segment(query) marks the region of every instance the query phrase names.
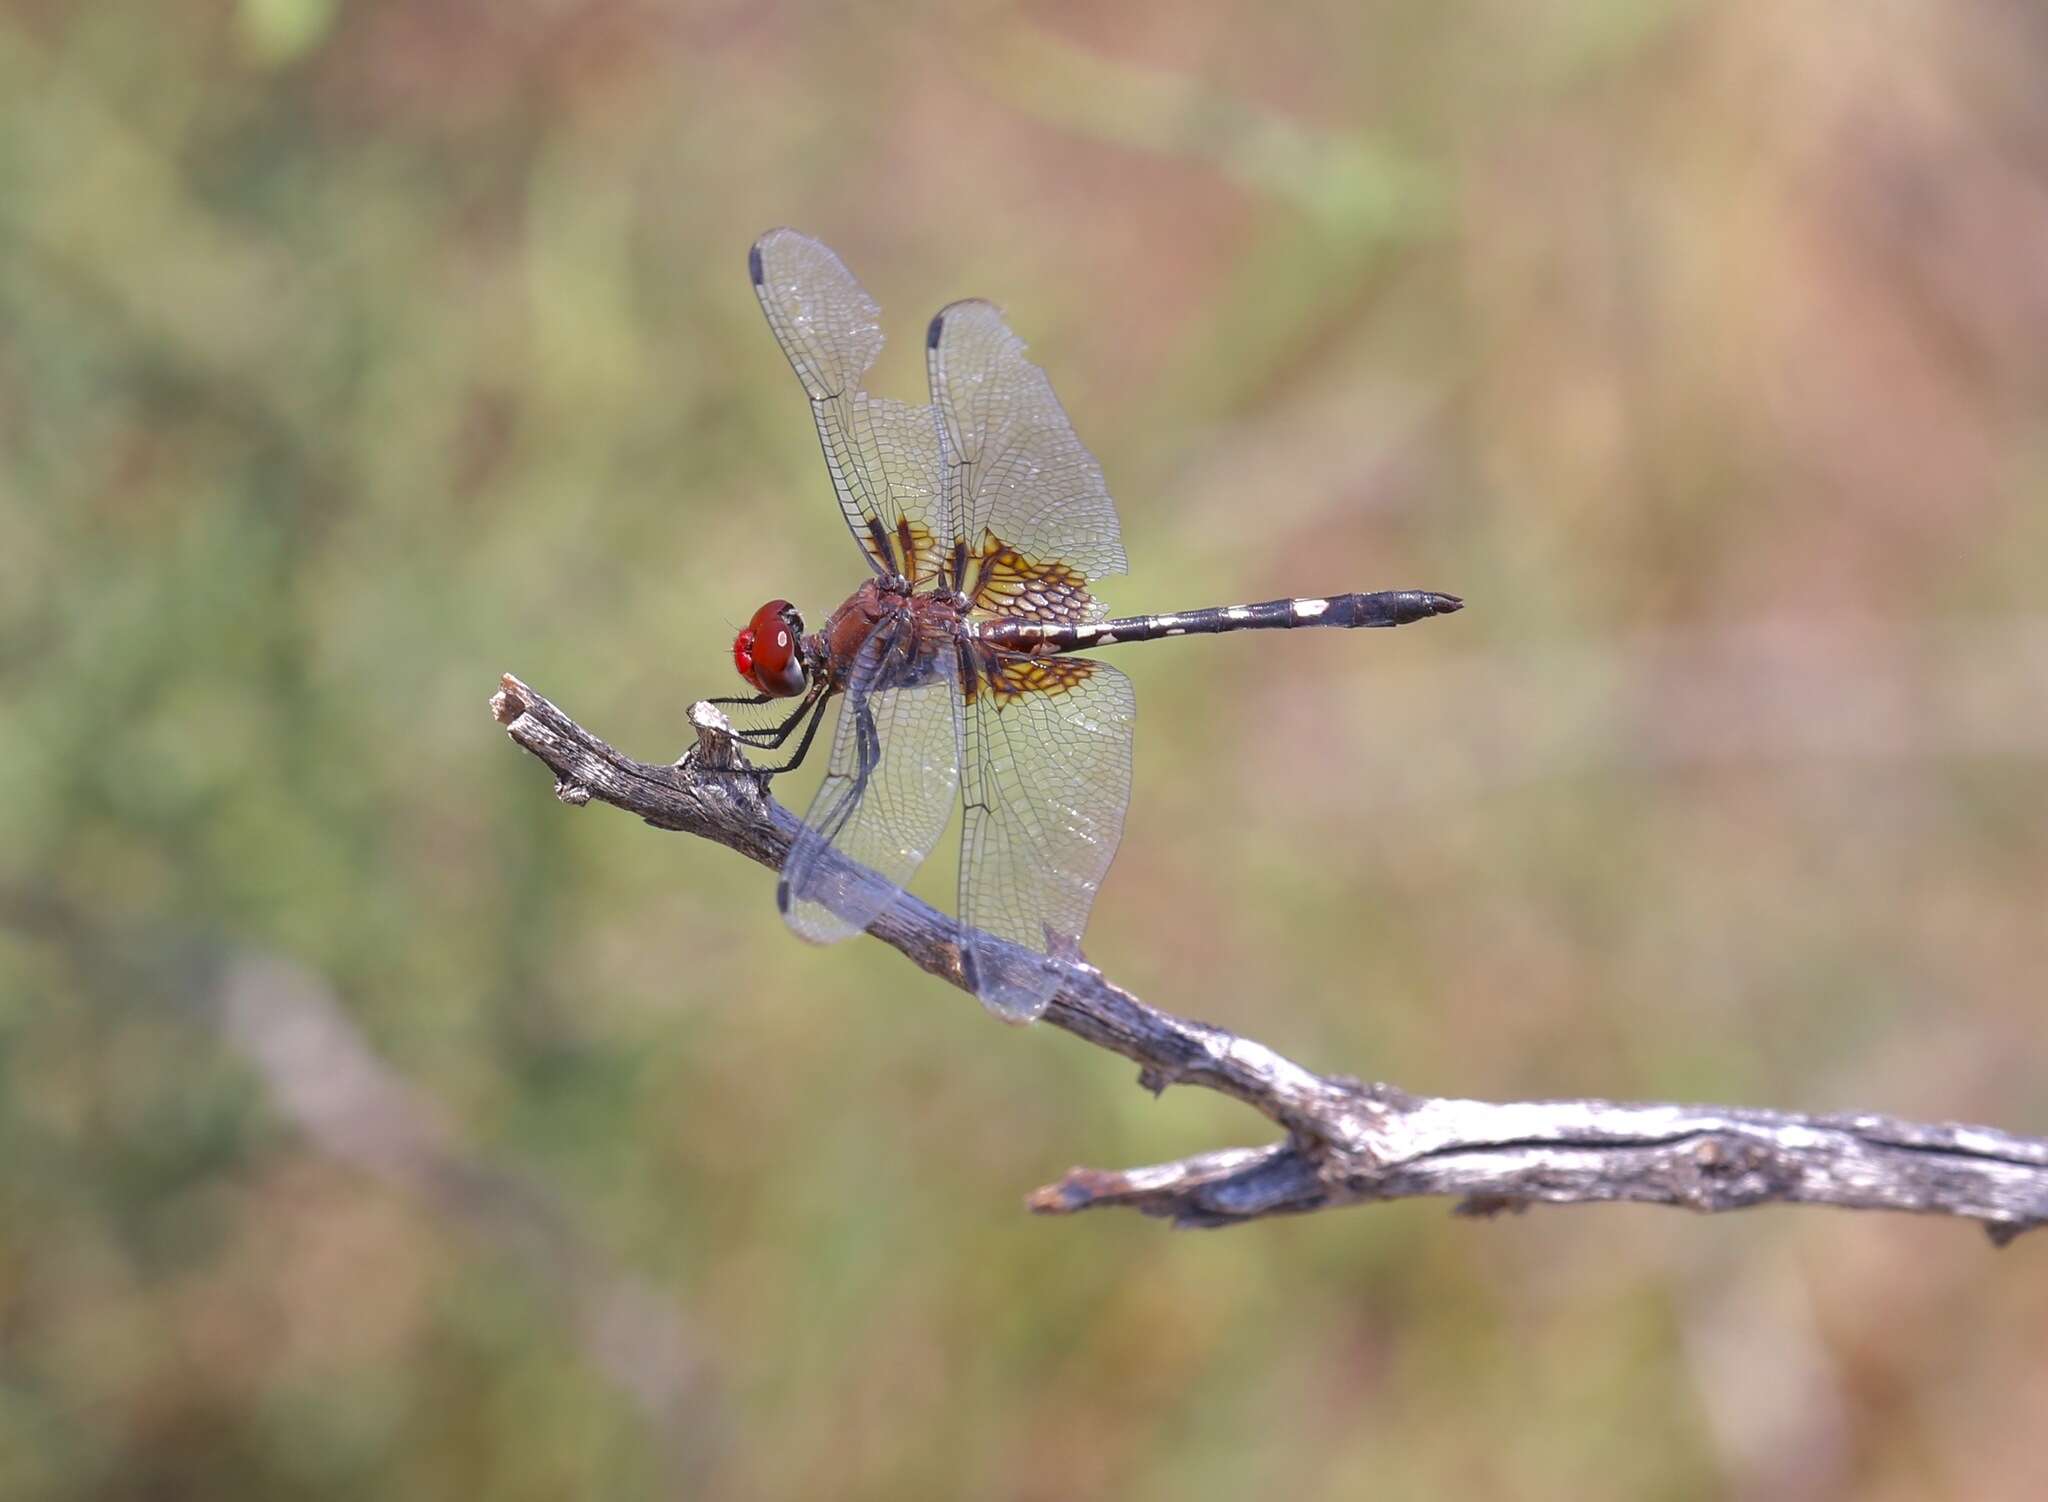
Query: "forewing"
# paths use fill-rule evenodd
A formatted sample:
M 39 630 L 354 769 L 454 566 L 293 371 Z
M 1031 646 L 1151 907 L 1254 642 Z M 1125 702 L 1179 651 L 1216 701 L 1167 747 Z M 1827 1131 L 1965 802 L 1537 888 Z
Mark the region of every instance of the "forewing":
M 1135 703 L 1129 679 L 1109 664 L 1085 658 L 1035 658 L 983 651 L 977 655 L 961 724 L 960 762 L 965 816 L 960 884 L 963 954 L 978 993 L 989 1008 L 1011 1020 L 1030 1020 L 1042 1012 L 1061 978 L 1057 961 L 1075 961 L 1094 898 L 1116 852 L 1129 799 Z M 1032 953 L 1025 955 L 975 939 L 977 929 Z
M 943 512 L 970 559 L 956 586 L 985 614 L 1021 613 L 1048 620 L 1082 621 L 1100 618 L 1101 609 L 1082 588 L 1086 581 L 1126 570 L 1118 520 L 1101 468 L 1079 439 L 1043 371 L 1024 356 L 1025 343 L 1009 330 L 999 309 L 984 300 L 953 303 L 936 314 L 926 334 L 931 398 L 939 416 Z
M 809 397 L 826 463 L 847 524 L 877 572 L 914 579 L 932 574 L 936 555 L 931 538 L 951 533 L 937 522 L 939 447 L 936 416 L 931 409 L 868 396 L 858 388 L 883 347 L 879 307 L 829 247 L 791 229 L 776 229 L 761 237 L 749 254 L 750 275 L 768 323 Z
M 958 780 L 954 701 L 955 661 L 950 647 L 916 670 L 906 659 L 902 645 L 914 627 L 907 616 L 874 632 L 856 658 L 839 706 L 828 773 L 813 800 L 785 864 L 778 887 L 778 903 L 791 928 L 811 942 L 832 943 L 864 930 L 903 890 L 945 828 L 955 800 Z
M 941 513 L 940 442 L 936 415 L 929 406 L 916 406 L 855 392 L 851 410 L 857 489 L 871 499 L 872 509 L 891 548 L 882 558 L 871 528 L 856 533 L 872 561 L 924 588 L 936 582 L 943 547 L 935 540 L 952 534 Z

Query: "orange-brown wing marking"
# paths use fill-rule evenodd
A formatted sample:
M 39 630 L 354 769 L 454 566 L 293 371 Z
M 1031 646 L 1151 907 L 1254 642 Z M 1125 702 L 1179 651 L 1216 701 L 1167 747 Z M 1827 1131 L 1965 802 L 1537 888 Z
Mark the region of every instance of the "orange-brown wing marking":
M 986 531 L 980 548 L 972 556 L 966 574 L 970 610 L 984 614 L 1051 623 L 1072 624 L 1091 621 L 1093 602 L 1086 588 L 1086 579 L 1078 570 L 1058 560 L 1034 561 Z
M 901 517 L 896 524 L 897 544 L 904 576 L 915 585 L 924 586 L 935 582 L 940 558 L 932 534 L 923 525 Z
M 883 572 L 900 574 L 914 584 L 929 584 L 935 572 L 939 558 L 931 534 L 923 525 L 899 517 L 892 533 L 884 529 L 879 521 L 869 520 L 866 534 L 859 537 L 863 549 Z
M 1092 676 L 1098 665 L 1090 659 L 1074 657 L 1031 657 L 1002 653 L 983 653 L 978 662 L 979 671 L 970 675 L 961 685 L 970 703 L 984 691 L 991 695 L 998 710 L 1030 693 L 1051 697 L 1065 693 Z

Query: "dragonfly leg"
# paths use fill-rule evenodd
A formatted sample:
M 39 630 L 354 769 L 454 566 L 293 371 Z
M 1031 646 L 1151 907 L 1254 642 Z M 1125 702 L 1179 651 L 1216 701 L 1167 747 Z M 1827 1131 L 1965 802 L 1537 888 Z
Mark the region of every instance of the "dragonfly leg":
M 788 761 L 778 766 L 768 767 L 750 765 L 747 770 L 758 775 L 769 776 L 793 770 L 803 762 L 822 723 L 829 695 L 820 694 L 816 699 L 805 702 L 791 718 L 772 730 L 755 733 L 758 740 L 735 736 L 749 749 L 773 750 L 785 743 L 799 722 L 808 717 L 808 723 L 794 753 Z M 873 721 L 870 715 L 867 722 L 870 727 Z
M 718 696 L 707 698 L 703 702 L 722 709 L 729 707 L 741 707 L 752 708 L 771 702 L 771 696 L 763 692 L 750 696 Z M 731 737 L 743 744 L 752 744 L 754 738 L 773 732 L 769 730 L 748 730 L 732 725 Z
M 731 738 L 750 749 L 772 750 L 781 746 L 815 705 L 816 698 L 807 695 L 799 704 L 794 713 L 778 724 L 754 729 L 733 728 Z M 719 697 L 702 701 L 717 706 L 756 707 L 773 701 L 775 696 L 762 694 L 749 697 Z

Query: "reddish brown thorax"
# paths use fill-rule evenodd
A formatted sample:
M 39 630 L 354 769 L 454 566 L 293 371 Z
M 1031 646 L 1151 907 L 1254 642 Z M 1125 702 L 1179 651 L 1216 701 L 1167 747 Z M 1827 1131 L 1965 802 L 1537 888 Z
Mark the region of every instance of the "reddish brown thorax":
M 890 625 L 891 638 L 906 661 L 926 662 L 936 650 L 952 651 L 956 632 L 975 628 L 963 618 L 959 598 L 941 589 L 916 594 L 901 578 L 890 581 L 870 577 L 833 613 L 815 639 L 822 648 L 823 669 L 835 689 L 842 687 L 860 653 L 876 630 L 908 618 L 908 634 Z
M 836 683 L 843 679 L 870 635 L 879 624 L 902 608 L 902 597 L 887 592 L 879 579 L 869 578 L 829 617 L 818 635 L 825 651 L 829 674 Z

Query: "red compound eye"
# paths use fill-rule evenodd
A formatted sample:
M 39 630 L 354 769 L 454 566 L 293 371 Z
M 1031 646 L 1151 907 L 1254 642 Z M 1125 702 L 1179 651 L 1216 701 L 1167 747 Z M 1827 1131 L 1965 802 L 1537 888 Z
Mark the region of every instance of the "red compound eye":
M 773 697 L 794 697 L 804 692 L 806 680 L 801 651 L 803 625 L 800 615 L 788 601 L 772 600 L 756 611 L 748 626 L 735 636 L 734 663 L 741 676 L 758 690 Z

